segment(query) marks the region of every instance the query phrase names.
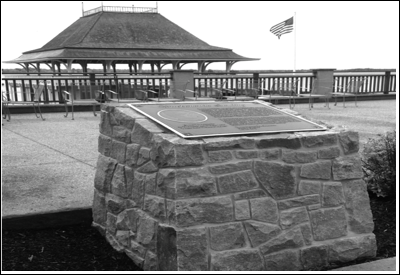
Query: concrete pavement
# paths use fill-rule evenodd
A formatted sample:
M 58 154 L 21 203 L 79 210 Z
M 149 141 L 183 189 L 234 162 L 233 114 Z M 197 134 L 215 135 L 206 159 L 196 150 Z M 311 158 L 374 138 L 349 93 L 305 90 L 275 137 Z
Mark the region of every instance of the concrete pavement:
M 2 132 L 2 218 L 7 218 L 89 208 L 91 207 L 93 194 L 93 181 L 98 154 L 97 147 L 99 116 L 95 117 L 89 112 L 77 112 L 73 122 L 70 118 L 64 118 L 62 113 L 44 113 L 45 121 L 38 119 L 32 114 L 20 114 L 12 115 L 10 122 L 3 121 Z

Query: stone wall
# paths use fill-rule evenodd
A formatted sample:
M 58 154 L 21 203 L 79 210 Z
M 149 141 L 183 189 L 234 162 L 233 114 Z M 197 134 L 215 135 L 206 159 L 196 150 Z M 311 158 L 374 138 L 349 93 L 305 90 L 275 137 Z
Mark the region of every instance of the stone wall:
M 359 156 L 358 132 L 336 129 L 318 132 L 302 132 L 291 134 L 263 135 L 185 140 L 159 126 L 127 107 L 102 106 L 99 142 L 99 155 L 94 183 L 93 224 L 117 251 L 124 252 L 139 266 L 146 270 L 278 270 L 307 270 L 321 268 L 329 263 L 344 262 L 362 258 L 374 257 L 376 253 L 376 243 L 373 231 L 374 226 Z

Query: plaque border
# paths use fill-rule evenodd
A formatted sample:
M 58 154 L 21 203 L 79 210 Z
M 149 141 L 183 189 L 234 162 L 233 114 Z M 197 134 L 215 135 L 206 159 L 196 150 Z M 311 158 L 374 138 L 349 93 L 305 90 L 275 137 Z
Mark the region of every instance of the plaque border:
M 247 103 L 252 102 L 258 103 L 271 108 L 277 111 L 298 119 L 305 121 L 316 126 L 320 127 L 320 129 L 310 129 L 292 130 L 266 131 L 256 131 L 252 132 L 250 131 L 234 133 L 213 134 L 195 135 L 186 135 L 182 133 L 162 122 L 145 112 L 134 106 L 137 105 L 152 105 L 175 104 L 191 104 L 195 103 L 200 104 L 219 103 L 215 101 L 196 101 L 174 102 L 162 102 L 142 103 L 138 103 L 126 104 L 130 107 L 141 114 L 168 129 L 183 138 L 200 138 L 204 137 L 209 138 L 209 137 L 230 136 L 245 135 L 249 134 L 253 135 L 257 134 L 278 133 L 300 132 L 307 131 L 324 131 L 328 129 L 327 127 L 316 123 L 311 121 L 304 118 L 299 118 L 299 117 L 288 112 L 282 110 L 272 105 L 267 104 L 263 101 L 259 100 L 252 101 L 229 101 L 226 103 Z

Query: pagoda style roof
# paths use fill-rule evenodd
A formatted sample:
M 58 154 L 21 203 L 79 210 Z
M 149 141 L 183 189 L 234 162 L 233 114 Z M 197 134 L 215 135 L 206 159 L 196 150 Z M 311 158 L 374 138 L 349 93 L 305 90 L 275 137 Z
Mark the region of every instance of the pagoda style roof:
M 35 63 L 56 61 L 67 62 L 72 59 L 76 62 L 83 61 L 91 63 L 102 63 L 106 60 L 113 60 L 122 63 L 140 61 L 147 63 L 155 61 L 167 62 L 178 61 L 187 63 L 205 61 L 211 62 L 218 61 L 236 62 L 236 61 L 259 60 L 241 56 L 235 53 L 231 49 L 212 46 L 203 41 L 169 20 L 157 12 L 120 12 L 103 8 L 97 12 L 87 13 L 39 49 L 32 50 L 25 52 L 18 58 L 7 63 Z

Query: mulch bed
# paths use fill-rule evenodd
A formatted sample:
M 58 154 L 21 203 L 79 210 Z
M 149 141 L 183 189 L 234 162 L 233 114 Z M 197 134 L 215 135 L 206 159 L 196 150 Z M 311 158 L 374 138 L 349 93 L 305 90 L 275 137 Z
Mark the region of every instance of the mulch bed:
M 56 228 L 51 228 L 39 230 L 2 230 L 2 271 L 134 271 L 141 270 L 125 254 L 116 252 L 106 241 L 104 237 L 88 224 Z M 371 207 L 374 219 L 375 227 L 374 233 L 375 233 L 378 247 L 376 260 L 384 258 L 394 257 L 396 254 L 396 205 L 395 200 L 391 200 L 379 199 L 370 194 L 371 200 Z M 330 269 L 365 262 L 365 260 L 360 260 L 349 263 L 332 266 L 325 269 Z

